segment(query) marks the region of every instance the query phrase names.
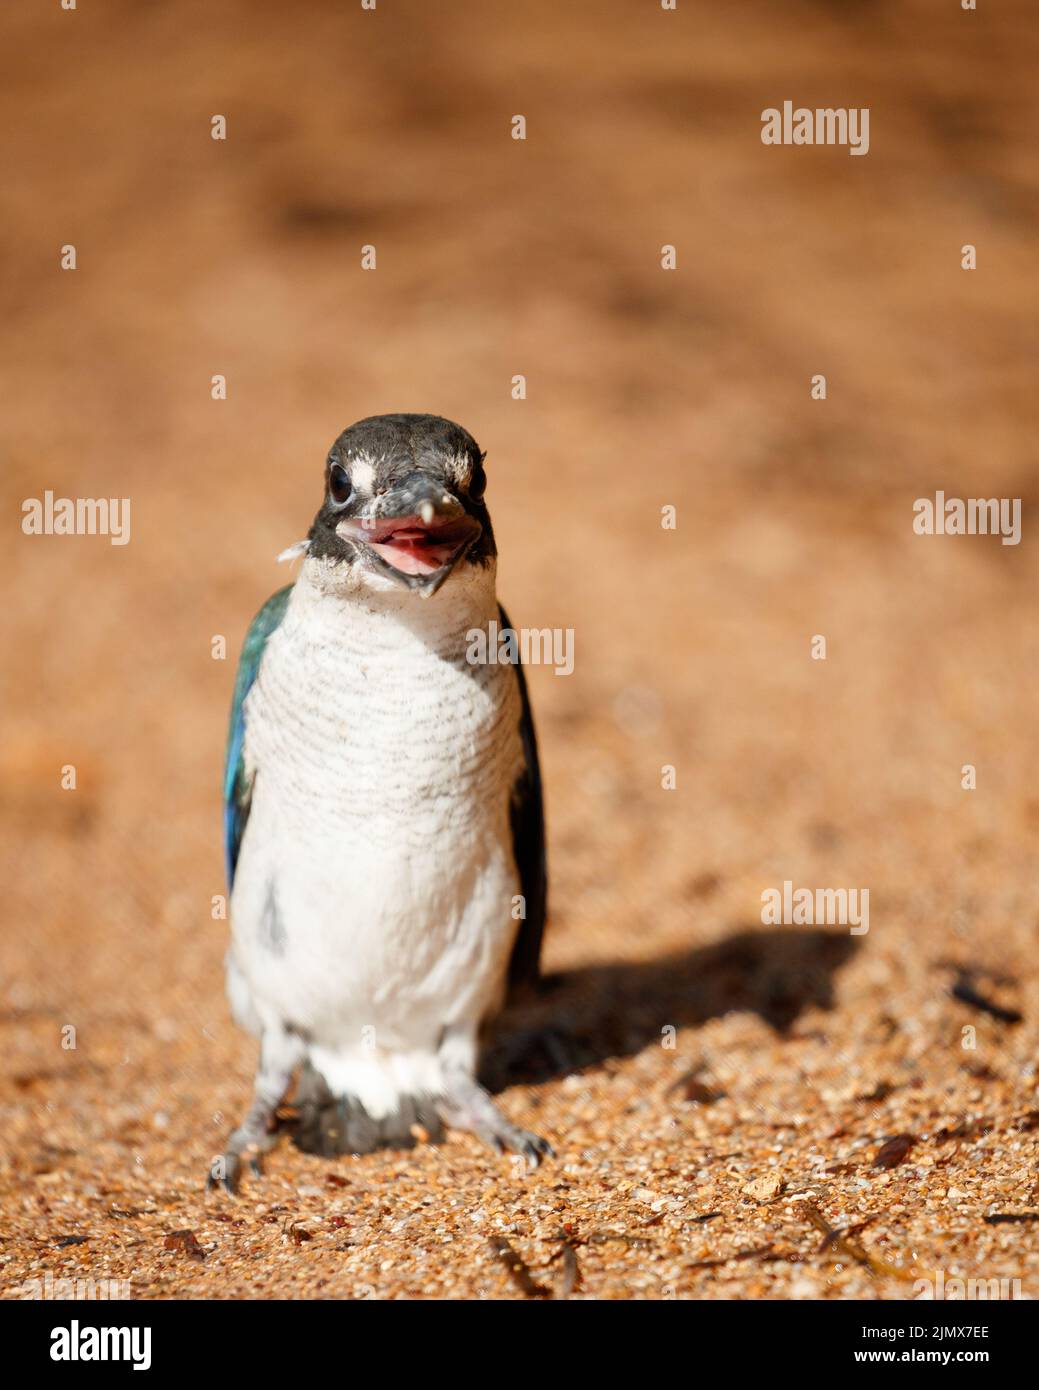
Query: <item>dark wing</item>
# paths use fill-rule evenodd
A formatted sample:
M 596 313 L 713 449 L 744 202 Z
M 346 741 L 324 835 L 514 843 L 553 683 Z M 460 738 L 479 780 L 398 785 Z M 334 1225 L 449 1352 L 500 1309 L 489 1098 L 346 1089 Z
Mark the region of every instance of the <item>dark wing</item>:
M 252 780 L 245 775 L 243 753 L 245 726 L 245 700 L 257 676 L 267 640 L 280 624 L 284 616 L 292 586 L 288 585 L 274 594 L 258 612 L 247 631 L 238 667 L 233 696 L 226 756 L 224 786 L 224 828 L 225 858 L 228 886 L 233 886 L 235 869 L 250 807 Z
M 542 788 L 536 739 L 524 672 L 518 658 L 515 666 L 521 702 L 520 732 L 526 764 L 512 791 L 510 814 L 514 853 L 525 903 L 525 917 L 521 922 L 509 965 L 508 985 L 510 994 L 537 984 L 540 971 L 540 955 L 547 908 L 547 871 Z M 505 609 L 498 607 L 502 628 L 511 628 Z

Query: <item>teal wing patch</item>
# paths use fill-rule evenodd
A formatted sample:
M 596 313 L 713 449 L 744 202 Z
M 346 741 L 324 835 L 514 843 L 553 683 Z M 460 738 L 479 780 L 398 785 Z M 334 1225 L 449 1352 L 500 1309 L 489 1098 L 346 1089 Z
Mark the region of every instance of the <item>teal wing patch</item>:
M 283 620 L 292 588 L 290 584 L 276 593 L 263 606 L 252 621 L 245 638 L 238 668 L 233 695 L 224 778 L 224 833 L 225 857 L 228 885 L 232 887 L 239 852 L 249 813 L 252 780 L 246 777 L 243 756 L 245 728 L 245 700 L 257 676 L 267 641 Z

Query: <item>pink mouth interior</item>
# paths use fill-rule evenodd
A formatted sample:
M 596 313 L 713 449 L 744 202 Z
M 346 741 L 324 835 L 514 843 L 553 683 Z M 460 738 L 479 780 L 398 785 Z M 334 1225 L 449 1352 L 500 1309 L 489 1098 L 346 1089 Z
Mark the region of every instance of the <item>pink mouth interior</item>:
M 418 515 L 380 523 L 376 527 L 359 529 L 357 534 L 381 559 L 403 574 L 420 576 L 432 574 L 452 561 L 463 544 L 474 537 L 474 524 L 467 516 L 457 520 L 434 521 L 427 526 Z

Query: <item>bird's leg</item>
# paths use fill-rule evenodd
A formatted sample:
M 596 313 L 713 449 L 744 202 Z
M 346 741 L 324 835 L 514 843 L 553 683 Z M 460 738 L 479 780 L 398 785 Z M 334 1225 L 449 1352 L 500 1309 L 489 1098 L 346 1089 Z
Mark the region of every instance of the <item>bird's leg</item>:
M 459 1071 L 445 1076 L 445 1088 L 438 1107 L 444 1124 L 471 1132 L 499 1153 L 508 1150 L 525 1158 L 530 1169 L 537 1167 L 544 1156 L 554 1157 L 554 1152 L 550 1144 L 539 1136 L 516 1126 L 501 1112 L 490 1095 L 472 1076 Z
M 438 1110 L 445 1124 L 471 1132 L 498 1153 L 508 1150 L 525 1158 L 530 1169 L 537 1167 L 545 1156 L 554 1157 L 554 1151 L 549 1143 L 537 1135 L 517 1127 L 501 1112 L 488 1092 L 475 1078 L 475 1040 L 456 1037 L 448 1038 L 441 1048 L 443 1090 L 438 1102 Z
M 294 1071 L 305 1055 L 306 1045 L 302 1038 L 280 1026 L 266 1028 L 261 1036 L 260 1059 L 254 1083 L 254 1098 L 245 1119 L 230 1135 L 223 1154 L 213 1160 L 206 1186 L 212 1188 L 220 1183 L 231 1196 L 237 1192 L 243 1160 L 247 1160 L 254 1174 L 261 1173 L 259 1157 L 273 1147 L 277 1139 L 275 1112 L 289 1087 Z

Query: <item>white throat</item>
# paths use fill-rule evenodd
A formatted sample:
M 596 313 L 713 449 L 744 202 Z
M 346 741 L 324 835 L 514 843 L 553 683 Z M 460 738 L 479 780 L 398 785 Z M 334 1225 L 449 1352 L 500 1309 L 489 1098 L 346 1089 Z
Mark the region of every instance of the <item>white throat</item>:
M 347 567 L 326 558 L 308 557 L 302 566 L 292 598 L 293 607 L 301 617 L 306 609 L 318 608 L 323 622 L 348 625 L 354 643 L 362 630 L 380 634 L 378 645 L 391 634 L 394 642 L 417 643 L 446 658 L 464 658 L 467 632 L 474 628 L 486 629 L 488 622 L 499 617 L 495 585 L 496 565 L 493 557 L 485 566 L 461 563 L 435 594 L 427 598 L 381 575 L 355 567 Z

